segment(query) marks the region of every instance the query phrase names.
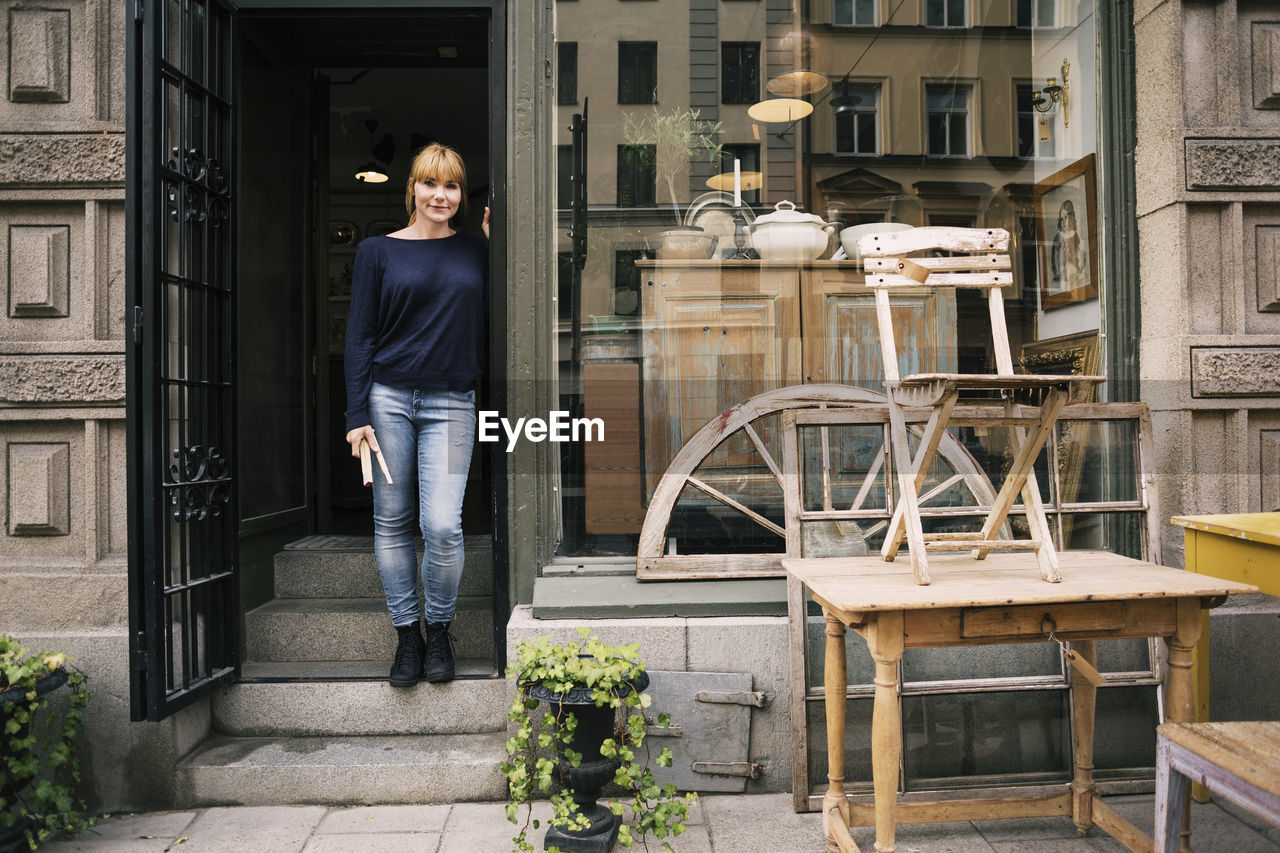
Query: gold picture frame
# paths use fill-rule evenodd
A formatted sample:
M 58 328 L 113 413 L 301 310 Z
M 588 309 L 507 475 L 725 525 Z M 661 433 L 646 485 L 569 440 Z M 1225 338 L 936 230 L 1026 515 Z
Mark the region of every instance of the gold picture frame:
M 1034 188 L 1034 206 L 1039 248 L 1038 284 L 1041 296 L 1041 309 L 1048 310 L 1098 297 L 1096 186 L 1094 155 L 1090 154 L 1036 184 Z

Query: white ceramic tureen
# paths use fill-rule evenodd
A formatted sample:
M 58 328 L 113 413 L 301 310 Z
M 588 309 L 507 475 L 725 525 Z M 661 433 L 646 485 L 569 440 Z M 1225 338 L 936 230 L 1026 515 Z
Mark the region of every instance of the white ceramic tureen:
M 775 206 L 775 212 L 760 216 L 748 228 L 752 246 L 762 259 L 769 260 L 800 261 L 814 260 L 824 254 L 828 246 L 830 235 L 835 227 L 816 215 L 799 212 L 792 201 L 780 201 Z

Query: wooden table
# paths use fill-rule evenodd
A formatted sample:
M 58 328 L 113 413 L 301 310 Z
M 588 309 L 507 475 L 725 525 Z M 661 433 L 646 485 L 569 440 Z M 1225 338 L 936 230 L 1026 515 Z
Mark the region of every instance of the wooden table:
M 1156 811 L 1154 853 L 1178 853 L 1178 828 L 1183 824 L 1190 778 L 1205 780 L 1207 786 L 1230 801 L 1280 827 L 1280 722 L 1224 722 L 1220 723 L 1167 723 L 1158 727 Z
M 1238 581 L 1256 586 L 1260 592 L 1280 597 L 1280 512 L 1266 513 L 1173 517 L 1170 522 L 1185 528 L 1185 562 L 1187 571 Z M 1193 665 L 1196 689 L 1195 720 L 1200 723 L 1209 721 L 1209 663 L 1210 655 L 1209 616 L 1206 610 L 1202 615 L 1202 632 L 1204 639 L 1196 648 Z
M 915 585 L 909 567 L 887 564 L 879 557 L 783 559 L 783 567 L 807 587 L 826 615 L 825 683 L 829 784 L 823 806 L 823 823 L 829 851 L 858 852 L 848 827 L 875 823 L 877 853 L 894 852 L 896 822 L 913 823 L 1070 814 L 1082 834 L 1097 824 L 1132 850 L 1151 850 L 1151 839 L 1097 798 L 1093 777 L 1093 739 L 1096 687 L 1075 671 L 1071 683 L 1074 778 L 1059 794 L 1029 798 L 1010 796 L 898 803 L 898 770 L 902 749 L 898 665 L 905 648 L 1019 643 L 1045 639 L 1050 628 L 1090 665 L 1096 664 L 1095 639 L 1164 637 L 1170 646 L 1166 717 L 1174 722 L 1192 719 L 1191 655 L 1201 631 L 1200 610 L 1221 603 L 1227 594 L 1257 591 L 1255 586 L 1208 577 L 1098 551 L 1068 551 L 1061 553 L 1062 583 L 1042 582 L 1033 559 L 1024 554 L 993 554 L 980 562 L 967 554 L 937 555 L 932 585 Z M 875 692 L 872 716 L 872 753 L 874 820 L 846 796 L 843 783 L 846 690 L 845 633 L 851 627 L 865 639 L 875 664 Z

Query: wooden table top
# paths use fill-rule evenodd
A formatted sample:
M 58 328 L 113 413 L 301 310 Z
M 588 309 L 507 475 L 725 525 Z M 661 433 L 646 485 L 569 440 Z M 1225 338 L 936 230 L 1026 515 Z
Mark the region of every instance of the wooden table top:
M 1208 532 L 1249 541 L 1280 546 L 1280 512 L 1269 513 L 1223 514 L 1177 517 L 1171 519 L 1172 524 L 1199 531 Z
M 925 586 L 915 585 L 908 557 L 902 554 L 895 563 L 885 563 L 878 554 L 862 557 L 828 558 L 783 558 L 782 566 L 809 587 L 814 596 L 843 612 L 909 610 L 1191 596 L 1208 597 L 1257 592 L 1254 586 L 1163 566 L 1102 551 L 1067 551 L 1059 552 L 1063 581 L 1051 584 L 1041 579 L 1033 555 L 1022 553 L 992 553 L 984 560 L 977 560 L 968 553 L 930 553 L 929 560 L 933 583 Z

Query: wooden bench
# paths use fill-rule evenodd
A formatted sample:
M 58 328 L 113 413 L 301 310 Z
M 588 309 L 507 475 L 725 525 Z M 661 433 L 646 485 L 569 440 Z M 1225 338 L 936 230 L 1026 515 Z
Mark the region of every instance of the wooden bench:
M 1280 722 L 1239 722 L 1193 723 L 1179 722 L 1162 724 L 1158 729 L 1156 810 L 1154 848 L 1157 853 L 1177 853 L 1183 828 L 1189 782 L 1195 781 L 1280 828 Z

